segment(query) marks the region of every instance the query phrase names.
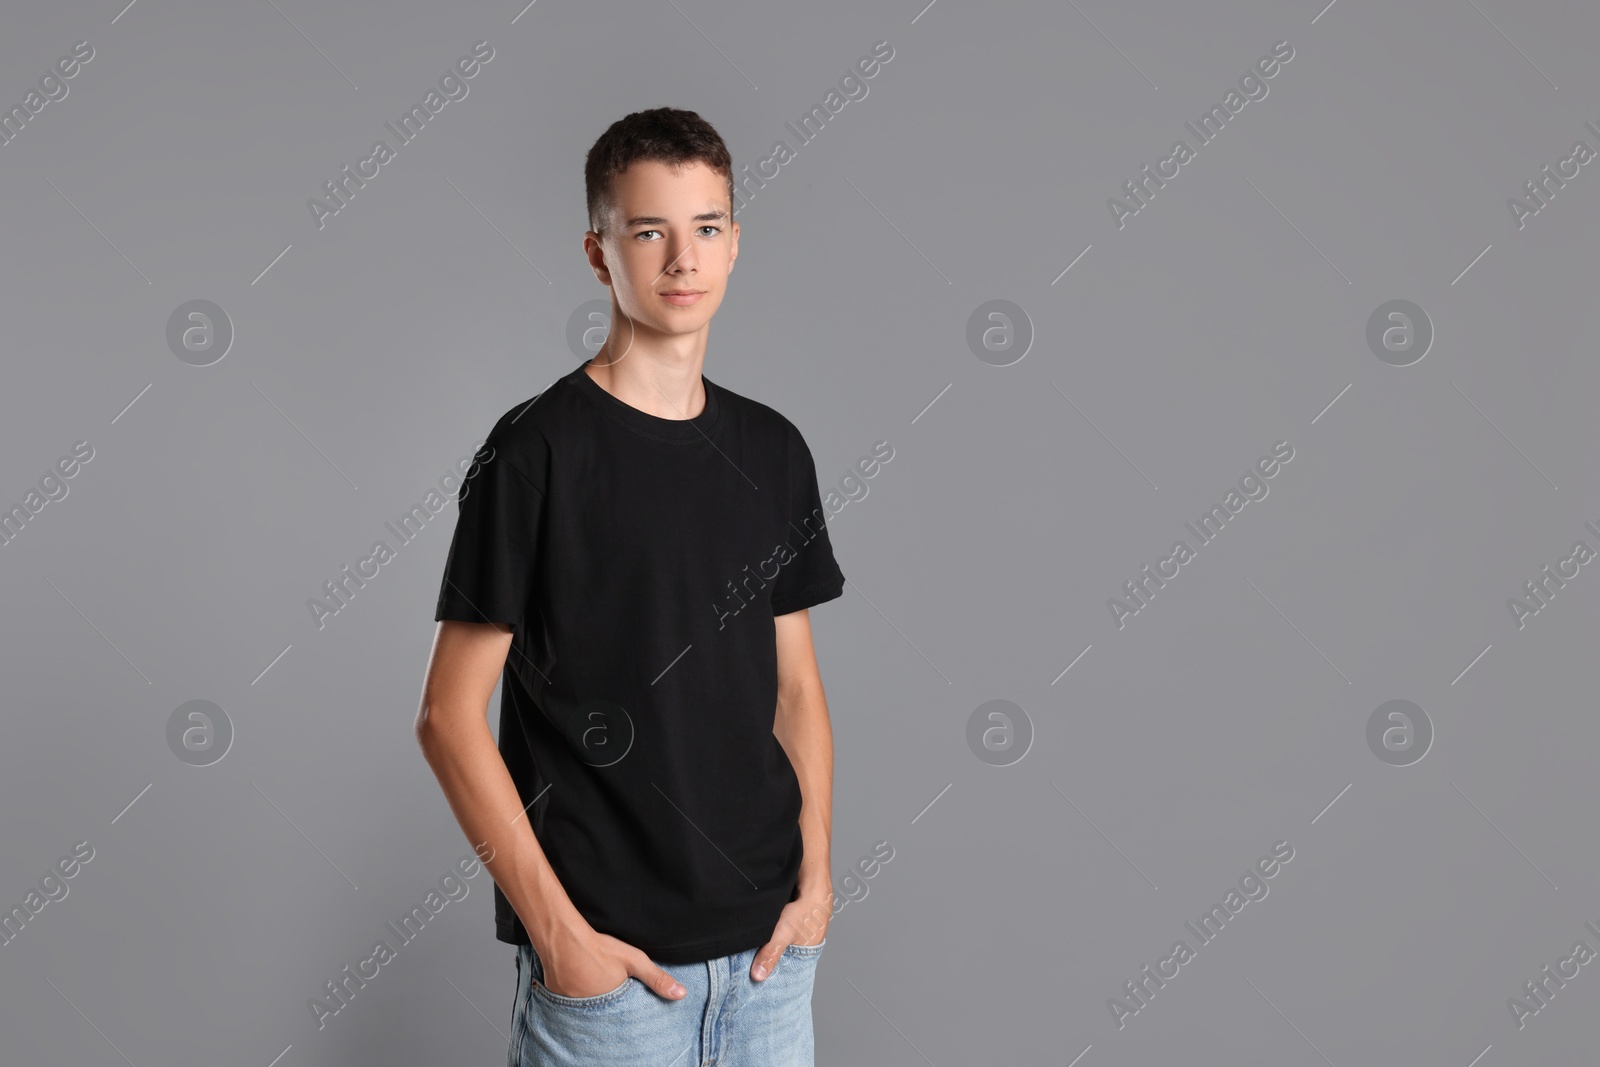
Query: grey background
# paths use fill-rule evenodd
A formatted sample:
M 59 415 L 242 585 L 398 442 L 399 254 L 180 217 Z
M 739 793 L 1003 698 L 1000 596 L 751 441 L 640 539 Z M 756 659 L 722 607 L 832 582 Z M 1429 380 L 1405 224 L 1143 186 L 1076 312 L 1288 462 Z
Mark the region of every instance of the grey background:
M 1600 923 L 1600 867 L 1593 844 L 1597 590 L 1588 566 L 1520 631 L 1505 602 L 1600 522 L 1592 301 L 1599 178 L 1592 163 L 1519 231 L 1505 202 L 1600 122 L 1596 8 L 1578 3 L 1074 3 L 735 5 L 686 0 L 630 5 L 141 3 L 13 6 L 0 42 L 0 98 L 8 106 L 83 38 L 96 56 L 0 155 L 6 211 L 0 497 L 9 508 L 79 439 L 96 455 L 0 555 L 7 730 L 0 751 L 0 902 L 9 909 L 80 839 L 96 856 L 0 955 L 0 1024 L 8 1063 L 297 1065 L 503 1063 L 513 989 L 513 950 L 495 941 L 485 874 L 320 1032 L 306 1004 L 469 850 L 411 735 L 453 504 L 320 631 L 305 605 L 482 438 L 498 414 L 572 367 L 567 316 L 604 292 L 581 259 L 583 152 L 614 118 L 660 104 L 700 110 L 745 165 L 786 139 L 798 156 L 741 209 L 742 255 L 709 341 L 708 377 L 782 409 L 808 436 L 825 489 L 884 438 L 896 454 L 831 526 L 847 595 L 812 612 L 837 745 L 833 862 L 839 876 L 883 839 L 896 855 L 834 919 L 814 998 L 819 1064 L 1537 1064 L 1593 1055 L 1597 977 L 1591 964 L 1520 1030 L 1506 1002 Z M 470 86 L 320 231 L 304 204 L 481 39 L 496 51 Z M 1296 457 L 1143 611 L 1119 631 L 1105 604 L 1280 439 Z M 1281 39 L 1296 55 L 1227 129 L 1119 231 L 1105 205 Z M 1280 839 L 1296 850 L 1269 888 L 1120 1030 L 1106 1005 Z M 1393 368 L 1366 347 L 1367 317 L 1392 298 L 1419 303 L 1437 331 L 1426 359 Z M 237 734 L 221 763 L 192 768 L 167 748 L 166 720 L 192 698 L 220 704 Z M 1392 698 L 1422 706 L 1437 733 L 1426 759 L 1395 768 L 1367 749 L 1366 719 Z M 225 359 L 193 368 L 166 346 L 167 316 L 193 298 L 220 304 L 237 333 Z M 967 318 L 991 298 L 1020 305 L 1036 334 L 1025 359 L 995 368 L 966 347 Z M 967 747 L 968 717 L 995 698 L 1016 702 L 1034 730 L 1025 758 L 997 768 Z M 786 130 L 882 39 L 895 56 L 809 145 Z

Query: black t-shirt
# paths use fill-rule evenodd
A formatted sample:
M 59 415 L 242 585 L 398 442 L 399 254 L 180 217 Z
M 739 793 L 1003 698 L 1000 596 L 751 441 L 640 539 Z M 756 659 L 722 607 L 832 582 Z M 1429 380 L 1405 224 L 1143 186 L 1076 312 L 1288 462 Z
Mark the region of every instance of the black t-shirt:
M 693 420 L 665 419 L 634 408 L 607 392 L 579 366 L 498 419 L 466 481 L 434 618 L 513 624 L 514 636 L 503 674 L 499 747 L 543 850 L 575 907 L 596 930 L 622 939 L 662 962 L 697 962 L 759 946 L 771 935 L 783 906 L 796 897 L 801 852 L 799 779 L 773 731 L 778 691 L 774 617 L 842 596 L 844 578 L 832 552 L 812 456 L 799 430 L 778 411 L 702 379 L 707 403 Z M 496 885 L 497 939 L 529 944 L 526 928 Z

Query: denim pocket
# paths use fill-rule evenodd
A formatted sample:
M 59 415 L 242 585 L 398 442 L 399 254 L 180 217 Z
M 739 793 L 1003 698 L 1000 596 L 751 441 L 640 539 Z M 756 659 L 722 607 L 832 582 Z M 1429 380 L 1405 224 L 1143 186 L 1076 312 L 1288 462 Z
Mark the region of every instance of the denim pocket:
M 825 937 L 824 940 L 815 945 L 804 945 L 792 944 L 784 948 L 782 955 L 802 959 L 814 958 L 820 955 L 826 943 Z
M 557 994 L 550 990 L 544 981 L 545 976 L 542 962 L 536 953 L 532 953 L 533 967 L 533 986 L 536 995 L 557 1006 L 575 1009 L 597 1008 L 621 1000 L 635 985 L 643 985 L 631 976 L 626 976 L 619 986 L 606 992 L 592 996 L 582 997 L 574 997 Z

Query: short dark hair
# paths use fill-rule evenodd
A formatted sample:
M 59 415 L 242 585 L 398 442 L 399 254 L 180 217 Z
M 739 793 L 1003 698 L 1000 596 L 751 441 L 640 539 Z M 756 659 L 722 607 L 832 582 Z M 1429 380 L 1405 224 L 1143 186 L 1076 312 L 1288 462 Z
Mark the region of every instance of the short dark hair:
M 711 124 L 693 111 L 662 107 L 632 113 L 612 123 L 588 151 L 585 168 L 586 197 L 590 228 L 600 233 L 603 216 L 614 207 L 614 179 L 635 162 L 642 160 L 660 161 L 675 168 L 698 162 L 726 176 L 731 211 L 734 189 L 730 154 L 722 138 Z

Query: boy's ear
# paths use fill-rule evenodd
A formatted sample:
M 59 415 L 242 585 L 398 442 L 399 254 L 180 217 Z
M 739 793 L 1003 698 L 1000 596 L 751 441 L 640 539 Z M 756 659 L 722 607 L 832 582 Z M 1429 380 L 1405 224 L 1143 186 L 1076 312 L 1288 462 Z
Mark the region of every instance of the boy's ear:
M 610 285 L 611 281 L 609 270 L 604 261 L 604 248 L 599 235 L 593 231 L 587 231 L 584 236 L 583 249 L 594 273 L 603 284 Z

